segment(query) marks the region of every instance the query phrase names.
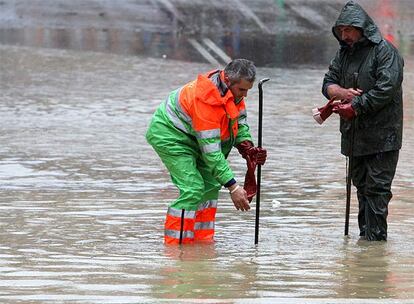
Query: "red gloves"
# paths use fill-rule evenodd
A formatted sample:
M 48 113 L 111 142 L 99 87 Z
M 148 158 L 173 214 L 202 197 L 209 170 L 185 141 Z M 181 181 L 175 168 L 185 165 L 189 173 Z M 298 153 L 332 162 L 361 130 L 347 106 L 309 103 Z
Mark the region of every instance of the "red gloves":
M 342 103 L 340 104 L 336 104 L 333 108 L 333 112 L 339 114 L 341 118 L 345 119 L 346 120 L 352 120 L 356 115 L 356 113 L 351 103 Z
M 332 114 L 334 106 L 334 103 L 333 103 L 336 97 L 337 96 L 335 96 L 331 98 L 326 105 L 320 108 L 316 108 L 312 109 L 313 116 L 316 121 L 320 124 L 321 124 Z
M 241 155 L 246 159 L 247 166 L 247 170 L 244 183 L 244 188 L 247 193 L 248 199 L 250 203 L 257 191 L 257 188 L 255 174 L 255 170 L 257 165 L 262 165 L 265 163 L 267 156 L 267 152 L 265 149 L 258 147 L 254 147 L 252 142 L 248 141 L 244 141 L 239 144 L 236 147 Z
M 266 163 L 267 155 L 267 150 L 260 147 L 257 147 L 255 148 L 256 152 L 256 163 L 259 165 L 264 165 L 265 161 Z
M 320 108 L 314 108 L 312 111 L 314 119 L 320 124 L 322 124 L 332 113 L 336 113 L 340 115 L 340 117 L 346 120 L 350 120 L 354 118 L 356 116 L 356 112 L 353 108 L 351 103 L 342 103 L 338 101 L 336 103 L 335 100 L 336 96 L 333 96 L 326 105 Z
M 260 147 L 254 147 L 252 142 L 246 140 L 237 145 L 236 147 L 241 155 L 244 159 L 250 158 L 250 161 L 255 162 L 255 164 L 262 165 L 265 163 L 267 156 L 267 150 Z
M 255 176 L 256 163 L 255 163 L 251 161 L 249 157 L 246 161 L 247 165 L 247 169 L 244 182 L 244 190 L 246 191 L 248 200 L 250 203 L 255 195 L 256 195 L 257 191 L 256 177 Z

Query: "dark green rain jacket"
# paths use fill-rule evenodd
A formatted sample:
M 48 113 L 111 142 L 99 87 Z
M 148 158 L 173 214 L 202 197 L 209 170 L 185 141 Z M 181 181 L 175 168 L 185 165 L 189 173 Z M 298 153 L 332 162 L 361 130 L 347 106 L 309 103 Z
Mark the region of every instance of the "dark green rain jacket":
M 328 99 L 327 87 L 332 84 L 337 84 L 345 88 L 353 88 L 353 73 L 358 73 L 357 87 L 363 90 L 363 94 L 353 98 L 352 105 L 356 112 L 354 141 L 353 146 L 353 156 L 359 156 L 401 149 L 402 142 L 403 106 L 402 98 L 403 60 L 394 46 L 390 43 L 383 39 L 378 28 L 362 7 L 352 0 L 345 5 L 332 29 L 333 34 L 340 43 L 340 47 L 330 65 L 329 69 L 324 78 L 322 92 Z M 364 37 L 351 48 L 341 40 L 336 28 L 341 25 L 350 25 L 362 29 Z M 349 156 L 352 121 L 346 121 L 341 118 L 340 122 L 341 142 L 341 153 Z

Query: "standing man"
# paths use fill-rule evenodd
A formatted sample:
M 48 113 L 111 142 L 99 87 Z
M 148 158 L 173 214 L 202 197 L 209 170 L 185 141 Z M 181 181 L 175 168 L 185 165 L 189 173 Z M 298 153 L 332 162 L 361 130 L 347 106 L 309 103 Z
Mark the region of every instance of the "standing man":
M 403 60 L 393 45 L 383 39 L 377 26 L 360 5 L 353 1 L 349 1 L 342 10 L 332 30 L 334 36 L 339 41 L 340 47 L 331 63 L 323 81 L 322 93 L 329 99 L 339 99 L 341 103 L 328 103 L 328 108 L 340 115 L 341 149 L 342 154 L 349 156 L 353 145 L 351 176 L 353 183 L 356 187 L 359 204 L 358 220 L 361 238 L 371 241 L 387 240 L 387 225 L 388 205 L 392 196 L 391 187 L 397 164 L 399 152 L 402 144 L 403 104 L 402 100 Z M 358 73 L 356 87 L 354 87 L 353 78 L 354 73 Z M 351 137 L 353 127 L 354 129 L 354 138 Z
M 266 157 L 266 150 L 253 146 L 252 140 L 246 118 L 246 110 L 244 98 L 252 87 L 256 76 L 256 68 L 251 61 L 244 59 L 234 59 L 222 70 L 215 70 L 203 75 L 170 93 L 165 102 L 160 105 L 154 114 L 146 135 L 147 140 L 157 153 L 169 171 L 172 180 L 179 190 L 179 196 L 168 208 L 165 226 L 165 235 L 164 239 L 166 244 L 186 244 L 196 241 L 213 241 L 216 209 L 219 192 L 222 186 L 226 187 L 237 210 L 246 211 L 250 209 L 249 202 L 255 193 L 248 193 L 238 185 L 226 159 L 234 145 L 249 164 L 264 164 Z

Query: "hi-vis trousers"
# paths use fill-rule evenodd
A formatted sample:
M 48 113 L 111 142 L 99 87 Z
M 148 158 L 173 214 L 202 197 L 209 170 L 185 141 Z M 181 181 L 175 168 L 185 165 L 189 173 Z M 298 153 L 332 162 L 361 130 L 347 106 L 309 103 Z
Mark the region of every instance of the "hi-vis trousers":
M 165 235 L 164 239 L 166 244 L 188 244 L 197 241 L 213 241 L 214 233 L 215 218 L 217 207 L 217 200 L 221 186 L 203 166 L 203 161 L 192 154 L 168 155 L 158 151 L 157 152 L 169 171 L 172 180 L 179 190 L 179 196 L 168 208 L 165 224 Z
M 172 180 L 179 190 L 179 197 L 173 202 L 169 206 L 165 223 L 165 244 L 183 244 L 192 243 L 195 241 L 213 241 L 215 218 L 217 207 L 217 200 L 221 186 L 206 168 L 205 164 L 201 157 L 197 143 L 182 132 L 173 128 L 164 128 L 160 134 L 159 130 L 150 130 L 147 134 L 147 139 L 157 153 L 168 170 Z

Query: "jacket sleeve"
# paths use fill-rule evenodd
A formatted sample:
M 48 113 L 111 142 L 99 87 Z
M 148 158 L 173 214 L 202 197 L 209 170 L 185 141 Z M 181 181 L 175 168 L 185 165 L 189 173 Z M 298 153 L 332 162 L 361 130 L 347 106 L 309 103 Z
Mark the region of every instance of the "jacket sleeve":
M 236 146 L 242 142 L 247 140 L 253 142 L 252 137 L 250 133 L 250 128 L 247 122 L 247 113 L 246 109 L 244 105 L 239 112 L 238 123 L 238 131 L 234 146 Z
M 198 145 L 200 149 L 201 155 L 205 165 L 205 169 L 212 174 L 212 175 L 221 185 L 225 185 L 229 181 L 234 178 L 234 174 L 231 169 L 221 149 L 221 140 L 220 136 L 221 132 L 220 126 L 220 122 L 210 118 L 211 117 L 215 117 L 212 112 L 210 116 L 208 115 L 208 111 L 206 108 L 205 111 L 200 111 L 195 120 L 193 116 L 194 125 L 193 125 Z
M 341 50 L 338 50 L 335 56 L 332 60 L 330 64 L 328 72 L 325 75 L 323 81 L 322 90 L 322 94 L 328 99 L 332 98 L 328 95 L 327 89 L 330 85 L 335 84 L 339 84 L 340 80 L 340 66 L 341 68 L 340 59 Z
M 384 45 L 379 45 L 377 51 L 376 60 L 378 65 L 375 74 L 376 81 L 374 87 L 360 96 L 356 96 L 352 101 L 352 105 L 358 114 L 367 114 L 379 111 L 388 104 L 392 102 L 394 96 L 399 89 L 403 80 L 403 61 L 396 50 L 391 45 L 386 44 Z
M 224 155 L 221 150 L 221 146 L 220 135 L 216 137 L 205 138 L 197 137 L 197 141 L 201 151 L 201 155 L 204 162 L 206 166 L 206 168 L 221 185 L 224 185 L 235 177 Z M 200 133 L 208 132 L 209 131 L 197 132 Z

